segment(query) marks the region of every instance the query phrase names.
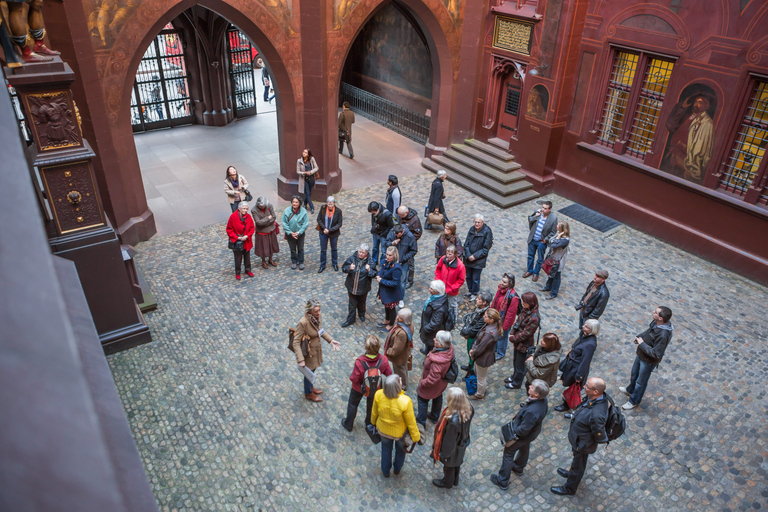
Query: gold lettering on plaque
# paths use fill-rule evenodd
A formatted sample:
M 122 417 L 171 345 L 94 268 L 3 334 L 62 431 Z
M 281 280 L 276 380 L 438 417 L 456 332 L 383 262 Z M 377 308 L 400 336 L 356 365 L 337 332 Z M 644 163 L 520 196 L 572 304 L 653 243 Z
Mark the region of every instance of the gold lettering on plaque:
M 493 46 L 502 49 L 507 50 L 526 55 L 530 55 L 530 48 L 533 29 L 533 24 L 497 17 L 494 30 Z
M 536 132 L 540 132 L 540 128 L 534 125 L 530 125 L 531 130 Z

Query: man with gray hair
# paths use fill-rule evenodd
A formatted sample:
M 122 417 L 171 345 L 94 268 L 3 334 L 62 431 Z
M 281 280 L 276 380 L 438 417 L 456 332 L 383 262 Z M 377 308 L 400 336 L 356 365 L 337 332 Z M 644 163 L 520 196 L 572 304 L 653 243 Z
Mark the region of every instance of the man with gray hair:
M 443 183 L 447 177 L 446 171 L 441 169 L 437 171 L 437 176 L 432 184 L 429 198 L 425 213 L 425 218 L 430 213 L 441 213 L 444 217 L 444 223 L 449 221 L 446 215 L 443 200 L 445 196 Z M 432 225 L 428 223 L 424 226 L 428 229 L 432 229 Z
M 445 330 L 446 321 L 448 320 L 449 308 L 447 297 L 445 290 L 445 285 L 442 281 L 436 280 L 430 283 L 429 291 L 430 295 L 425 302 L 421 318 L 420 337 L 425 346 L 419 351 L 424 355 L 428 354 L 433 348 L 434 344 L 434 338 L 439 330 Z
M 474 222 L 467 235 L 464 242 L 464 252 L 463 254 L 466 271 L 466 281 L 469 291 L 466 295 L 466 301 L 471 302 L 480 291 L 480 283 L 482 270 L 485 268 L 488 255 L 493 243 L 493 234 L 491 228 L 485 224 L 483 215 L 477 213 L 474 217 Z
M 327 248 L 328 242 L 330 239 L 331 249 L 332 264 L 334 271 L 338 271 L 338 265 L 337 242 L 342 224 L 342 210 L 335 205 L 335 197 L 329 196 L 325 205 L 321 207 L 317 217 L 317 230 L 319 233 L 321 252 L 320 257 L 320 266 L 317 273 L 322 273 L 325 269 L 327 258 Z
M 548 411 L 547 398 L 549 391 L 549 387 L 542 379 L 535 379 L 529 388 L 527 401 L 521 404 L 521 409 L 511 422 L 502 428 L 502 441 L 504 445 L 502 464 L 498 474 L 492 474 L 490 478 L 492 483 L 503 490 L 507 490 L 512 471 L 519 476 L 523 475 L 524 469 L 529 459 L 530 444 L 537 438 L 541 430 L 542 422 Z
M 397 214 L 401 224 L 405 225 L 413 235 L 417 242 L 417 244 L 423 233 L 421 222 L 417 211 L 404 205 L 400 205 L 397 210 Z M 407 274 L 407 281 L 405 287 L 405 289 L 412 287 L 415 273 L 415 258 L 413 258 L 410 263 Z

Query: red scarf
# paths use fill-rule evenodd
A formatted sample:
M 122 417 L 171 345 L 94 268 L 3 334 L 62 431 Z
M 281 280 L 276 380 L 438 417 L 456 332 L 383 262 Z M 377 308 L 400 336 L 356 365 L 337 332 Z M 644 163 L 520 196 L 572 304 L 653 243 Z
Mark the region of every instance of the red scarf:
M 328 207 L 327 210 L 327 215 L 328 219 L 332 219 L 333 216 L 335 211 L 335 205 L 332 207 Z

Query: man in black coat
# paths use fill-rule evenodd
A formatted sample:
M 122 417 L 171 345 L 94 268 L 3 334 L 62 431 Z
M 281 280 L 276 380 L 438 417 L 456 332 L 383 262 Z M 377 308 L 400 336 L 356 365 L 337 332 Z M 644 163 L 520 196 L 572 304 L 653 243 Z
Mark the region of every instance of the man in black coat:
M 580 335 L 573 343 L 571 349 L 561 361 L 559 368 L 562 373 L 561 378 L 563 385 L 566 389 L 578 382 L 581 386 L 588 378 L 592 358 L 596 349 L 597 340 L 596 337 L 599 333 L 600 329 L 600 324 L 598 320 L 588 319 L 580 330 Z M 562 404 L 555 406 L 554 410 L 560 412 L 569 410 L 570 408 L 564 397 Z
M 393 246 L 398 249 L 399 257 L 398 261 L 402 267 L 401 280 L 401 285 L 403 296 L 402 302 L 404 301 L 406 285 L 409 270 L 418 251 L 417 241 L 406 225 L 400 224 L 395 224 L 386 239 L 385 247 Z M 399 307 L 405 307 L 401 303 Z
M 421 341 L 426 346 L 419 351 L 426 356 L 434 347 L 434 339 L 438 331 L 445 330 L 446 321 L 448 320 L 449 308 L 447 297 L 445 290 L 445 285 L 442 281 L 436 280 L 430 283 L 429 293 L 432 295 L 427 301 L 421 316 L 421 323 L 419 332 Z
M 576 308 L 579 312 L 579 328 L 581 329 L 586 319 L 598 319 L 603 313 L 610 297 L 610 293 L 605 282 L 608 277 L 608 271 L 604 270 L 598 270 L 595 274 L 593 281 L 588 285 L 585 292 Z
M 373 237 L 372 249 L 371 254 L 372 260 L 378 264 L 383 264 L 385 257 L 385 251 L 386 247 L 385 242 L 386 238 L 394 224 L 394 220 L 391 212 L 378 202 L 373 201 L 369 203 L 367 210 L 371 215 L 371 233 Z M 382 249 L 380 255 L 380 246 Z
M 421 237 L 423 233 L 421 222 L 417 211 L 402 204 L 397 210 L 397 213 L 401 224 L 407 226 L 417 242 Z M 415 258 L 412 259 L 408 269 L 407 281 L 405 287 L 407 289 L 413 286 L 415 271 Z
M 498 474 L 493 474 L 489 477 L 493 483 L 503 490 L 507 490 L 510 478 L 512 472 L 521 477 L 529 458 L 530 443 L 537 438 L 541 430 L 542 422 L 548 411 L 546 398 L 549 392 L 549 387 L 543 380 L 535 379 L 528 390 L 528 398 L 526 402 L 521 404 L 521 409 L 512 421 L 512 427 L 516 438 L 504 448 L 502 464 Z
M 338 271 L 338 263 L 337 242 L 343 222 L 342 210 L 335 205 L 335 197 L 329 196 L 325 205 L 321 207 L 317 217 L 317 223 L 320 241 L 321 254 L 320 255 L 320 266 L 317 273 L 322 273 L 326 267 L 328 242 L 330 239 L 332 266 L 334 271 Z
M 564 485 L 551 487 L 551 493 L 562 495 L 574 495 L 584 474 L 589 455 L 596 452 L 598 444 L 608 443 L 605 427 L 609 411 L 610 403 L 605 392 L 605 383 L 602 378 L 592 377 L 587 380 L 584 390 L 586 398 L 572 414 L 568 438 L 573 450 L 573 459 L 569 470 L 558 468 L 557 473 L 562 477 L 567 479 Z
M 484 217 L 478 213 L 474 217 L 474 222 L 468 233 L 464 242 L 464 251 L 463 255 L 466 272 L 466 281 L 469 291 L 466 295 L 466 301 L 472 301 L 480 290 L 481 271 L 485 268 L 488 254 L 493 244 L 493 235 L 490 227 L 484 224 Z
M 426 216 L 430 213 L 441 213 L 444 217 L 444 222 L 449 222 L 445 212 L 443 201 L 445 197 L 443 183 L 447 177 L 446 171 L 441 169 L 437 171 L 437 176 L 433 182 L 432 182 L 430 194 L 425 214 Z M 432 229 L 432 225 L 428 223 L 424 226 L 428 229 Z
M 668 307 L 660 306 L 653 312 L 653 318 L 647 330 L 637 336 L 634 342 L 637 346 L 636 357 L 631 372 L 630 386 L 618 388 L 627 395 L 631 398 L 621 407 L 625 410 L 633 409 L 639 405 L 643 397 L 651 374 L 662 360 L 666 349 L 673 334 L 673 327 L 670 322 L 672 313 Z
M 371 288 L 372 281 L 377 273 L 376 266 L 376 262 L 369 257 L 369 252 L 367 244 L 361 244 L 356 252 L 346 260 L 342 267 L 342 272 L 347 274 L 345 285 L 347 289 L 349 298 L 348 309 L 348 315 L 345 321 L 340 326 L 344 328 L 355 323 L 356 311 L 361 321 L 365 321 L 366 306 L 367 296 Z

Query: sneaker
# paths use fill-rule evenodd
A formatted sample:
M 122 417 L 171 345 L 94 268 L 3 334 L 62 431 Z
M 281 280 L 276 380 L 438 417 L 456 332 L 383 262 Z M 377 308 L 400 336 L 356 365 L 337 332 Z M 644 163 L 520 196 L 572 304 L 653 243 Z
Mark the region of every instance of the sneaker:
M 634 404 L 629 401 L 622 405 L 622 409 L 625 410 L 631 410 L 637 407 L 638 406 Z
M 404 301 L 402 300 L 400 300 L 398 304 L 398 307 L 402 309 L 403 308 L 405 307 Z
M 299 270 L 304 270 L 304 268 L 305 268 L 303 263 L 300 263 L 299 266 Z
M 499 478 L 497 474 L 492 474 L 490 477 L 491 482 L 502 490 L 506 491 L 507 489 L 508 491 L 508 485 L 502 485 L 499 480 Z
M 291 265 L 291 269 L 295 270 L 297 268 L 297 264 L 296 263 L 292 263 Z
M 632 395 L 628 392 L 626 387 L 619 387 L 619 391 L 623 393 L 628 396 L 630 396 Z

